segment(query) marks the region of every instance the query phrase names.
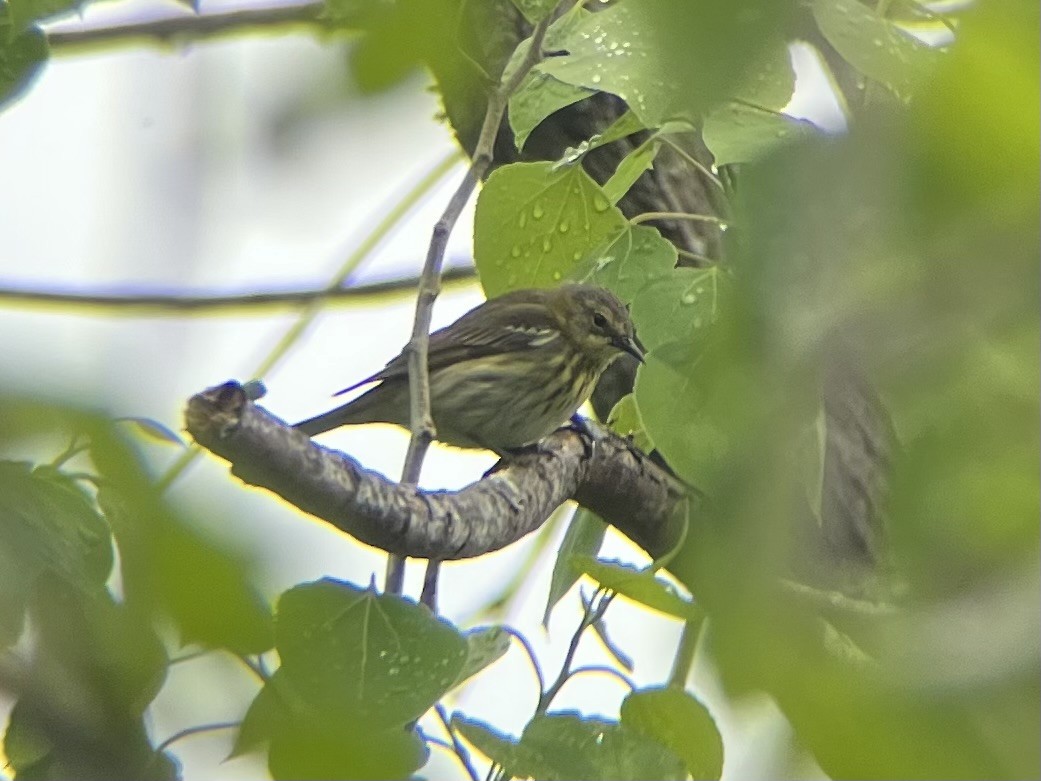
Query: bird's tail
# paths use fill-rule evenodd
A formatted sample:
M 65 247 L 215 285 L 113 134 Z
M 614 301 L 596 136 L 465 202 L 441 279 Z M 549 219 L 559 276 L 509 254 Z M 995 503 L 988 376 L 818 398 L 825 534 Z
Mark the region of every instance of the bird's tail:
M 310 437 L 353 422 L 349 404 L 334 409 L 328 412 L 300 422 L 293 426 Z
M 398 408 L 407 413 L 407 406 L 402 407 L 398 402 L 399 388 L 383 383 L 355 399 L 318 416 L 296 423 L 294 427 L 311 437 L 342 426 L 379 422 L 400 423 L 397 419 Z

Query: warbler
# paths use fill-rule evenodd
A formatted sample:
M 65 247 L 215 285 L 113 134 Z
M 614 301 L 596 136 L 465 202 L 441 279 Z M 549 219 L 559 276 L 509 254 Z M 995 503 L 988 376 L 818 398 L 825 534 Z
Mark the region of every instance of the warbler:
M 555 288 L 517 290 L 486 301 L 446 327 L 430 334 L 428 360 L 431 413 L 439 441 L 456 447 L 488 449 L 501 455 L 540 441 L 566 422 L 590 396 L 601 373 L 624 352 L 642 361 L 643 353 L 636 341 L 632 321 L 623 303 L 606 288 L 585 284 L 565 284 Z M 295 427 L 311 436 L 345 425 L 385 422 L 410 427 L 410 400 L 407 358 L 404 352 L 389 362 L 384 369 L 334 394 L 339 395 L 369 384 L 379 383 L 355 399 L 322 415 L 297 423 Z

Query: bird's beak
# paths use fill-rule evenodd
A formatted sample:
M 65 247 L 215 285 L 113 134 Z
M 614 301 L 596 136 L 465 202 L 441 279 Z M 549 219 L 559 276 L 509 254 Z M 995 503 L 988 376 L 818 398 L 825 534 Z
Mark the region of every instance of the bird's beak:
M 618 349 L 632 356 L 642 363 L 646 361 L 644 353 L 632 337 L 623 336 L 619 336 L 612 342 Z

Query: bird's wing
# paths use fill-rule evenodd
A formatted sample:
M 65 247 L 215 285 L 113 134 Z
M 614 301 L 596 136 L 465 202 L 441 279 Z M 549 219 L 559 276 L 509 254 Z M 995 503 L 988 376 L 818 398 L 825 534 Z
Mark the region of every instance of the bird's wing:
M 517 352 L 541 346 L 562 337 L 559 329 L 538 291 L 518 291 L 488 301 L 475 308 L 450 325 L 431 333 L 428 351 L 428 367 L 430 371 L 460 362 L 493 354 Z M 394 358 L 379 372 L 337 393 L 338 395 L 370 383 L 398 378 L 408 378 L 408 366 L 407 357 L 404 352 Z M 507 305 L 511 308 L 508 319 L 497 316 L 499 310 Z

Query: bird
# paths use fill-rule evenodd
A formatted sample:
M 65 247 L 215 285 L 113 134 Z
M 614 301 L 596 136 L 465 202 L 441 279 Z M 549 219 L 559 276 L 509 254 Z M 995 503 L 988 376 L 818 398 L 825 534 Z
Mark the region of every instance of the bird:
M 593 284 L 569 283 L 552 288 L 515 290 L 483 302 L 451 324 L 429 335 L 428 362 L 431 414 L 438 441 L 454 447 L 489 450 L 502 456 L 539 442 L 567 422 L 588 399 L 604 369 L 625 353 L 644 361 L 628 309 L 610 290 Z M 294 425 L 310 437 L 344 426 L 381 422 L 410 427 L 410 398 L 407 355 L 405 350 L 376 373 L 334 394 L 340 395 L 367 385 L 375 386 L 348 403 Z

